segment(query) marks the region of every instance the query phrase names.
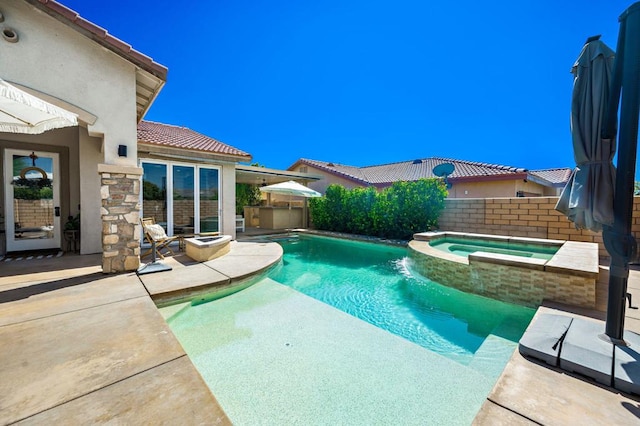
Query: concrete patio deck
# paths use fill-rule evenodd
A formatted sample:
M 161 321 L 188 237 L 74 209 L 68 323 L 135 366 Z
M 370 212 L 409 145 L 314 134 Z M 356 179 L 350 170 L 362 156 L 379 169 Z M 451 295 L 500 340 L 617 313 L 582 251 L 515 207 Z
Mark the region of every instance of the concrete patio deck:
M 278 262 L 283 252 L 278 244 L 234 243 L 230 255 L 202 264 L 196 264 L 182 254 L 166 260 L 174 270 L 139 277 L 135 274 L 102 275 L 99 255 L 81 256 L 68 254 L 59 258 L 0 262 L 0 340 L 3 348 L 0 352 L 0 423 L 77 424 L 115 422 L 121 424 L 163 423 L 168 424 L 232 424 L 223 411 L 160 314 L 152 298 L 174 297 L 194 291 L 190 288 L 195 282 L 202 291 L 208 285 L 227 287 Z
M 271 243 L 235 242 L 230 255 L 200 265 L 181 255 L 166 259 L 174 270 L 139 277 L 135 274 L 103 275 L 100 271 L 100 256 L 67 255 L 58 258 L 16 262 L 0 262 L 0 342 L 4 343 L 0 356 L 0 424 L 21 423 L 42 424 L 115 423 L 226 424 L 231 423 L 157 310 L 154 300 L 160 303 L 198 291 L 207 290 L 207 280 L 223 289 L 242 282 L 254 270 L 259 271 L 278 261 L 282 252 Z M 640 398 L 630 396 L 524 358 L 516 351 L 475 420 L 477 425 L 516 424 L 640 424 Z M 564 306 L 543 306 L 539 311 L 582 315 L 599 320 L 605 317 L 602 311 L 576 311 Z M 632 270 L 628 286 L 635 304 L 640 304 L 640 271 Z M 640 333 L 640 311 L 627 309 L 626 328 Z M 599 306 L 602 310 L 606 302 L 606 289 L 599 286 Z M 607 268 L 601 268 L 601 284 L 606 283 Z
M 525 358 L 517 350 L 511 358 L 498 381 L 474 421 L 474 425 L 565 425 L 572 424 L 607 425 L 640 424 L 640 398 L 636 395 L 627 395 L 615 389 L 603 386 L 590 379 L 563 371 L 532 359 Z M 605 318 L 606 300 L 606 292 L 608 281 L 608 268 L 600 266 L 598 307 L 602 310 L 588 310 L 570 307 L 558 304 L 546 304 L 538 309 L 536 314 L 549 313 L 585 318 L 589 320 L 603 322 Z M 632 295 L 633 303 L 637 306 L 640 301 L 640 270 L 630 270 L 628 290 Z M 626 309 L 625 329 L 640 333 L 640 309 Z

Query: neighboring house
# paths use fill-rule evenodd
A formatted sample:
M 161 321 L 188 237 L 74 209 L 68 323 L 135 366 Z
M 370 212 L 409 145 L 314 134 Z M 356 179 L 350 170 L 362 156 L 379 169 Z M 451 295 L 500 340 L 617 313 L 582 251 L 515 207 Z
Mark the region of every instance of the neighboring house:
M 423 178 L 435 178 L 433 168 L 444 163 L 454 164 L 454 172 L 447 178 L 450 185 L 449 198 L 478 198 L 532 196 L 547 196 L 558 195 L 571 174 L 571 169 L 555 169 L 531 171 L 522 168 L 434 157 L 394 163 L 362 167 L 349 166 L 331 162 L 303 159 L 297 161 L 287 170 L 312 173 L 324 178 L 308 185 L 315 190 L 324 193 L 330 184 L 339 184 L 348 188 L 373 186 L 379 189 L 385 188 L 397 181 L 413 181 Z

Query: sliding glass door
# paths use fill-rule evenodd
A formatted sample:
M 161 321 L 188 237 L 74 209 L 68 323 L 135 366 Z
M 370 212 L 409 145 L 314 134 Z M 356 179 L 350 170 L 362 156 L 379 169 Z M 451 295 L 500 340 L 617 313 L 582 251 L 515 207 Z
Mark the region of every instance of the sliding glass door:
M 141 217 L 153 217 L 156 223 L 161 224 L 167 230 L 168 216 L 167 183 L 168 169 L 166 164 L 147 163 L 143 163 L 143 181 L 142 196 L 143 200 Z
M 173 184 L 172 191 L 173 233 L 174 235 L 183 234 L 193 234 L 195 231 L 195 166 L 172 165 L 173 174 L 172 181 Z
M 220 232 L 220 226 L 219 179 L 219 173 L 218 169 L 201 167 L 199 170 L 199 204 L 200 232 Z
M 168 235 L 192 234 L 221 231 L 220 176 L 220 171 L 218 167 L 180 163 L 152 161 L 143 161 L 143 184 L 142 217 L 152 217 L 166 229 Z

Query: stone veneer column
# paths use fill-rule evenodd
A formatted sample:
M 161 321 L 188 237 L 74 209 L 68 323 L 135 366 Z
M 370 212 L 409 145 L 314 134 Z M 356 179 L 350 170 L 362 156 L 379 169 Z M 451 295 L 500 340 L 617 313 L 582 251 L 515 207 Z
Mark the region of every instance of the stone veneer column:
M 137 270 L 140 264 L 140 205 L 139 201 L 141 176 L 143 172 L 143 168 L 123 166 L 100 164 L 97 169 L 101 176 L 101 192 L 102 206 L 101 210 L 102 224 L 102 261 L 103 273 L 114 273 Z

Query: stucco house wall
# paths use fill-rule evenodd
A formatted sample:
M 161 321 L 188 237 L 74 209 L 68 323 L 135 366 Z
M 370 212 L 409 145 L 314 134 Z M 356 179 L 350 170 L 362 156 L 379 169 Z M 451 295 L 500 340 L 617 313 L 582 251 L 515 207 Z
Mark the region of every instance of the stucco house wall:
M 68 162 L 69 184 L 63 209 L 68 214 L 77 214 L 77 205 L 82 204 L 81 228 L 87 230 L 95 229 L 97 233 L 85 232 L 81 234 L 81 252 L 85 254 L 102 252 L 102 243 L 99 231 L 102 227 L 100 187 L 99 163 L 136 167 L 136 86 L 134 65 L 75 31 L 43 12 L 22 1 L 2 2 L 2 11 L 6 22 L 19 36 L 18 43 L 3 43 L 0 75 L 3 79 L 35 90 L 73 105 L 97 117 L 94 124 L 81 123 L 79 127 L 47 132 L 43 135 L 31 136 L 1 134 L 0 139 L 8 141 L 21 141 L 21 149 L 30 149 L 28 143 L 57 146 L 66 145 L 68 149 Z M 117 157 L 117 146 L 121 144 L 128 146 L 129 156 Z
M 537 196 L 556 195 L 552 188 L 546 187 L 537 183 L 520 179 L 513 179 L 511 180 L 500 180 L 476 182 L 454 182 L 449 192 L 448 198 L 484 198 L 507 197 L 516 197 L 521 190 L 527 196 Z
M 236 238 L 235 215 L 236 208 L 235 204 L 236 178 L 235 165 L 226 163 L 221 165 L 222 169 L 221 172 L 222 180 L 221 185 L 222 195 L 222 214 L 221 233 L 225 235 L 231 235 L 234 240 Z
M 291 170 L 295 172 L 300 172 L 309 173 L 323 177 L 319 180 L 310 182 L 306 185 L 312 189 L 321 193 L 324 194 L 329 185 L 334 184 L 338 184 L 350 189 L 363 186 L 352 180 L 346 179 L 327 172 L 321 169 L 316 168 L 309 165 L 298 165 Z
M 13 40 L 0 39 L 1 52 L 0 77 L 22 90 L 45 101 L 78 115 L 78 127 L 63 130 L 74 134 L 66 138 L 70 145 L 68 150 L 59 154 L 61 170 L 60 207 L 61 212 L 60 227 L 64 226 L 66 216 L 81 213 L 80 248 L 82 254 L 102 253 L 103 273 L 137 269 L 139 262 L 139 192 L 142 169 L 137 166 L 137 124 L 151 104 L 166 80 L 167 69 L 59 3 L 33 0 L 16 1 L 0 3 L 4 29 L 10 29 L 18 36 Z M 6 145 L 21 141 L 20 150 L 41 151 L 45 157 L 47 151 L 56 152 L 55 131 L 49 131 L 42 134 L 23 138 L 14 134 L 0 133 L 0 140 Z M 12 237 L 11 248 L 15 251 L 20 243 Z M 118 155 L 120 145 L 126 147 L 127 155 Z M 5 225 L 12 225 L 14 218 L 10 217 Z M 39 246 L 52 247 L 50 242 Z M 68 175 L 66 185 L 61 181 Z

